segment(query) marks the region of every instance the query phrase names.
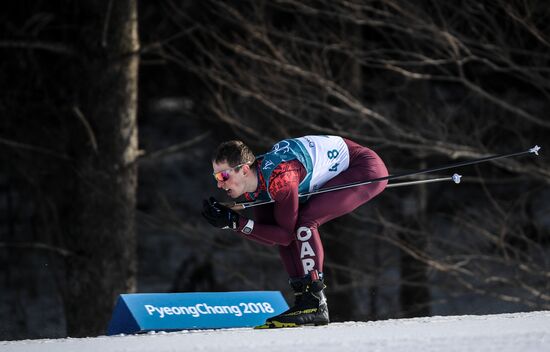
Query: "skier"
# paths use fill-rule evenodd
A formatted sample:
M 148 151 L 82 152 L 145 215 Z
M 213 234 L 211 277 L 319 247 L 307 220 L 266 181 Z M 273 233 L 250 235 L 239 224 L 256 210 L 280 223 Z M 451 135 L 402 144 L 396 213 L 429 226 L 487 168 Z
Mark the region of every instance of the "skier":
M 220 203 L 214 197 L 204 201 L 202 214 L 210 224 L 219 228 L 230 228 L 246 238 L 264 244 L 277 246 L 284 266 L 289 276 L 289 283 L 295 293 L 295 303 L 290 309 L 266 320 L 265 328 L 290 327 L 305 325 L 323 325 L 329 323 L 329 313 L 324 290 L 323 266 L 324 250 L 317 228 L 326 222 L 351 212 L 383 191 L 386 186 L 386 181 L 299 198 L 297 194 L 332 186 L 384 177 L 389 175 L 384 163 L 375 152 L 350 140 L 337 136 L 305 136 L 298 138 L 283 140 L 275 144 L 268 153 L 256 157 L 242 141 L 228 141 L 219 145 L 212 157 L 213 172 L 218 188 L 225 190 L 228 196 L 234 199 L 244 195 L 247 200 L 273 200 L 273 203 L 254 208 L 254 219 L 248 219 Z

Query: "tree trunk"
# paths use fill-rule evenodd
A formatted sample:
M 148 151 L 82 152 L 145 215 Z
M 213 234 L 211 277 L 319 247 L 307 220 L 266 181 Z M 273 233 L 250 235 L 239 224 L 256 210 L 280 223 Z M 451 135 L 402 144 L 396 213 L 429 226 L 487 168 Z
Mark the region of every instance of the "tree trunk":
M 66 240 L 68 248 L 76 254 L 67 260 L 67 285 L 64 295 L 68 336 L 87 336 L 101 334 L 105 332 L 116 299 L 120 293 L 135 291 L 137 266 L 135 225 L 134 221 L 136 197 L 137 169 L 137 123 L 136 119 L 137 105 L 138 55 L 139 43 L 137 25 L 137 0 L 90 0 L 79 3 L 82 26 L 77 39 L 82 47 L 82 76 L 73 78 L 79 82 L 79 101 L 73 109 L 75 117 L 80 123 L 80 133 L 73 133 L 71 146 L 76 162 L 76 177 Z

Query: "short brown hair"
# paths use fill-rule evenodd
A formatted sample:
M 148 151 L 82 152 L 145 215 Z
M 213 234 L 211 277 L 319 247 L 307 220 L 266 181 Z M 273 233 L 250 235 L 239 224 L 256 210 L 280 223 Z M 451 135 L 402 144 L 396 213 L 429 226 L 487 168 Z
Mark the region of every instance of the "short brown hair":
M 221 143 L 216 149 L 212 156 L 212 161 L 216 163 L 221 163 L 225 161 L 229 166 L 234 167 L 241 164 L 247 164 L 251 165 L 255 162 L 255 157 L 249 147 L 241 141 L 237 140 L 233 140 Z

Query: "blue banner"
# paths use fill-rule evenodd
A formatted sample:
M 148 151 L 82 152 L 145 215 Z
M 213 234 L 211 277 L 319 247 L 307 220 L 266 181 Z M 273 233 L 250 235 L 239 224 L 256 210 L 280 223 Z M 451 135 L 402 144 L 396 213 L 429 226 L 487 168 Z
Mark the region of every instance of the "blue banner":
M 217 292 L 183 293 L 141 294 L 124 294 L 120 295 L 107 331 L 108 335 L 135 333 L 150 331 L 171 331 L 189 329 L 206 329 L 221 328 L 250 327 L 263 324 L 266 318 L 278 315 L 289 308 L 280 291 L 244 291 L 242 292 Z

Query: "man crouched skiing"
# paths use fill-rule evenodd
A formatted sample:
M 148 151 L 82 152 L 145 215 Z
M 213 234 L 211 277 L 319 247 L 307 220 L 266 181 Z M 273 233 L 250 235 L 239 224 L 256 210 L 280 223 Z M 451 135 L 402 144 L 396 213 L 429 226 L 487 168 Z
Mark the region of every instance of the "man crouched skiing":
M 246 238 L 268 245 L 277 245 L 284 266 L 289 276 L 289 283 L 295 293 L 295 303 L 289 310 L 268 319 L 263 328 L 292 327 L 306 325 L 323 325 L 329 323 L 329 313 L 326 299 L 323 272 L 324 251 L 318 230 L 319 226 L 333 219 L 349 213 L 382 192 L 386 186 L 386 181 L 298 198 L 299 194 L 323 188 L 368 180 L 387 176 L 388 172 L 382 160 L 375 152 L 352 141 L 338 136 L 322 136 L 318 135 L 282 140 L 274 145 L 270 151 L 256 158 L 250 149 L 242 141 L 228 141 L 219 145 L 212 158 L 213 172 L 218 188 L 223 188 L 232 199 L 244 195 L 248 201 L 271 200 L 275 202 L 254 208 L 254 219 L 248 219 L 219 203 L 213 198 L 204 201 L 202 214 L 210 224 L 219 228 L 229 228 Z

